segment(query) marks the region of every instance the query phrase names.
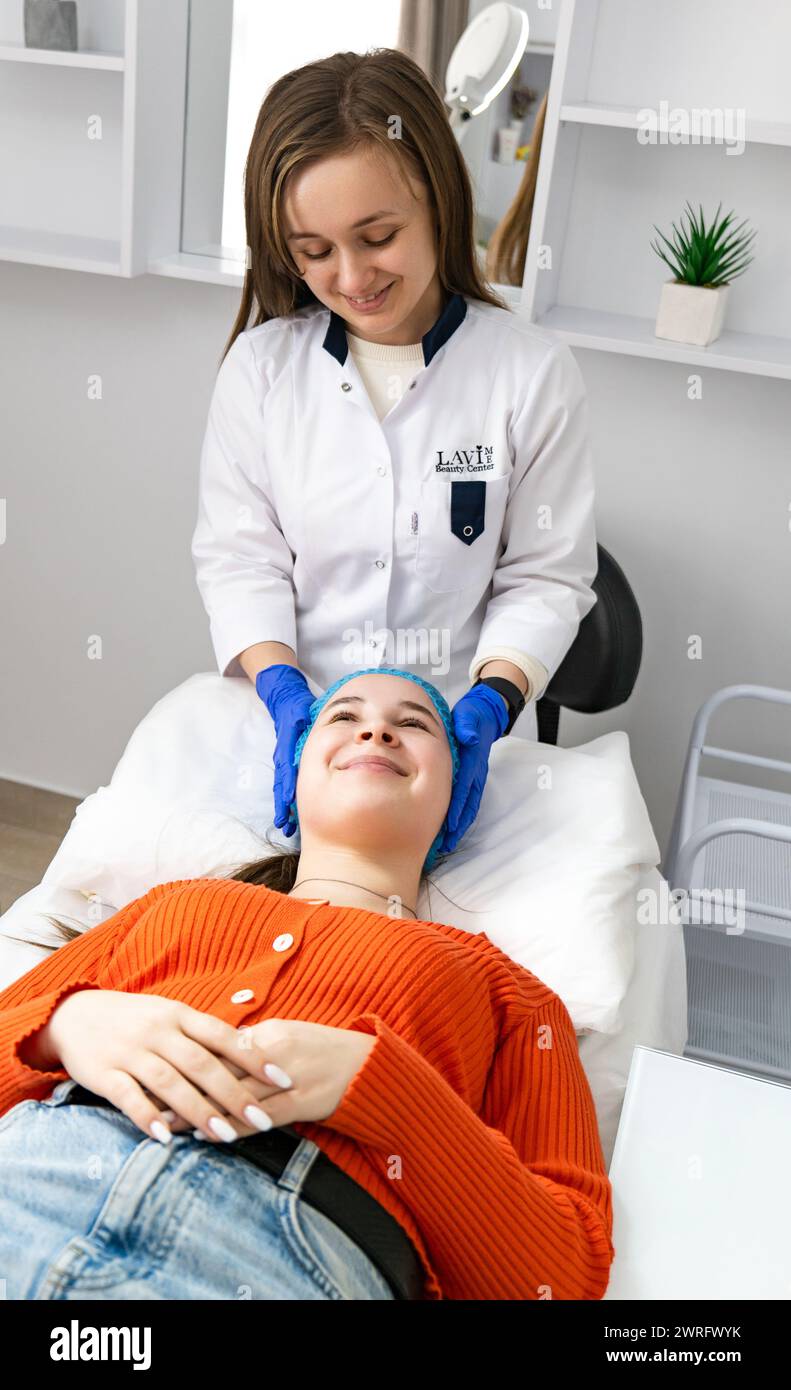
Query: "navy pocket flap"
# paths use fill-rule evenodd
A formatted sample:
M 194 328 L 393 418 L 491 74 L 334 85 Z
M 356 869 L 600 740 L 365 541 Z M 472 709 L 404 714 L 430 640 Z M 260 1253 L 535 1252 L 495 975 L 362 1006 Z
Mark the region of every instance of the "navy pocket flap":
M 451 530 L 460 540 L 469 545 L 483 532 L 485 515 L 486 481 L 467 481 L 453 480 L 451 484 Z

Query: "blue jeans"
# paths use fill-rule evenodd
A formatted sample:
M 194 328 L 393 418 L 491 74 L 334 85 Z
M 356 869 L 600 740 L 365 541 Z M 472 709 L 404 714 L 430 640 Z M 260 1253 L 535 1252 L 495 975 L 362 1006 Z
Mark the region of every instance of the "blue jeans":
M 364 1252 L 333 1221 L 301 1199 L 300 1189 L 320 1149 L 304 1137 L 278 1179 L 268 1176 L 227 1145 L 197 1140 L 190 1133 L 175 1135 L 168 1146 L 148 1137 L 119 1109 L 63 1103 L 76 1082 L 61 1082 L 45 1101 L 23 1100 L 0 1117 L 0 1298 L 5 1280 L 5 1298 L 27 1300 L 345 1300 L 394 1299 L 388 1282 Z

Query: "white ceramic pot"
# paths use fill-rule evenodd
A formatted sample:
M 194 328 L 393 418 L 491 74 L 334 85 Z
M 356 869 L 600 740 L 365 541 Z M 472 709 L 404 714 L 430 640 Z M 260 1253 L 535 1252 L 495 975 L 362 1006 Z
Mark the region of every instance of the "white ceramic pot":
M 726 284 L 715 288 L 687 284 L 668 279 L 662 286 L 654 336 L 705 347 L 718 337 L 722 328 L 730 284 Z

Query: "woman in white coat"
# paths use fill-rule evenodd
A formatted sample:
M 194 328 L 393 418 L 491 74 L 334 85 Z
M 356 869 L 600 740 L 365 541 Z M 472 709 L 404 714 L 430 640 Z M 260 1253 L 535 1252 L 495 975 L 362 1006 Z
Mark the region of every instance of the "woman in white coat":
M 244 176 L 249 259 L 242 302 L 216 379 L 201 460 L 199 515 L 191 546 L 219 671 L 249 677 L 275 722 L 275 822 L 286 835 L 294 832 L 295 748 L 314 696 L 349 669 L 406 668 L 432 682 L 450 703 L 462 760 L 442 851 L 452 850 L 477 815 L 493 741 L 507 733 L 536 739 L 535 705 L 595 601 L 596 548 L 586 395 L 569 347 L 511 310 L 483 281 L 475 250 L 471 182 L 441 99 L 416 63 L 397 49 L 339 54 L 288 73 L 270 87 L 257 119 Z

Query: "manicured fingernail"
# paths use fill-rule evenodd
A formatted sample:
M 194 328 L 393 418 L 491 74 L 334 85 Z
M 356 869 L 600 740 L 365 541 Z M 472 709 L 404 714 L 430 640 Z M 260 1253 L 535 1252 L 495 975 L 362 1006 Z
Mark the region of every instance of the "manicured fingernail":
M 161 1142 L 166 1144 L 171 1141 L 172 1135 L 166 1125 L 159 1120 L 156 1120 L 151 1123 L 151 1134 Z
M 169 1123 L 175 1122 L 177 1117 L 175 1112 L 171 1109 L 160 1111 L 160 1119 Z
M 207 1137 L 200 1129 L 194 1129 L 192 1132 L 193 1137 L 204 1142 L 208 1142 Z
M 292 1084 L 291 1079 L 285 1071 L 275 1064 L 267 1063 L 264 1067 L 265 1073 L 273 1083 L 284 1088 L 289 1088 Z
M 226 1142 L 231 1142 L 237 1139 L 238 1135 L 231 1125 L 226 1121 L 214 1116 L 208 1121 L 208 1126 L 217 1137 Z
M 249 1104 L 245 1108 L 243 1113 L 250 1123 L 260 1130 L 269 1130 L 272 1126 L 272 1121 L 268 1115 L 256 1106 Z

